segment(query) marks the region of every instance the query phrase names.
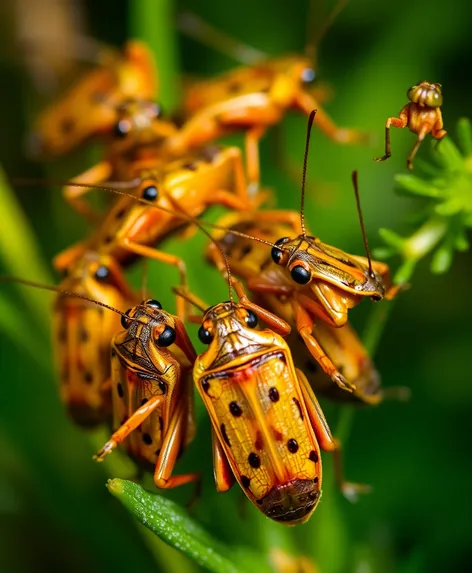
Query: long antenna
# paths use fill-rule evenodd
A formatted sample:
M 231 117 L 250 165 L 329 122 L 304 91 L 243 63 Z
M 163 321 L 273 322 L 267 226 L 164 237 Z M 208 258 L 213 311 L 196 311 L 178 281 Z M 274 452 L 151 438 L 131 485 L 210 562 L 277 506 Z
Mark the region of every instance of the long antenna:
M 306 140 L 303 168 L 302 177 L 301 196 L 300 219 L 301 221 L 302 235 L 304 239 L 306 237 L 305 216 L 305 198 L 306 178 L 307 164 L 309 151 L 309 147 L 312 127 L 317 110 L 311 110 L 308 120 Z
M 101 190 L 118 195 L 126 197 L 155 209 L 168 213 L 191 223 L 195 223 L 200 229 L 202 225 L 215 229 L 225 231 L 231 234 L 252 240 L 285 251 L 283 247 L 269 241 L 238 231 L 230 229 L 208 221 L 198 221 L 190 216 L 181 211 L 181 207 L 178 207 L 179 211 L 170 209 L 129 193 L 112 187 L 106 187 L 101 185 L 89 184 L 71 181 L 48 180 L 31 178 L 14 178 L 9 181 L 14 185 L 44 185 L 46 184 L 64 186 L 72 186 L 84 188 L 88 188 Z
M 226 55 L 235 60 L 247 65 L 251 66 L 267 58 L 267 54 L 252 47 L 240 41 L 235 39 L 214 27 L 194 13 L 190 11 L 183 11 L 178 14 L 177 19 L 177 25 L 180 31 L 184 33 L 188 36 L 217 51 Z
M 20 278 L 11 276 L 0 276 L 0 282 L 8 282 L 17 283 L 54 292 L 68 296 L 88 301 L 98 306 L 100 306 L 116 313 L 126 318 L 131 321 L 140 322 L 145 325 L 146 323 L 138 319 L 132 319 L 125 313 L 111 306 L 75 292 L 64 290 L 51 285 L 46 285 L 41 283 Z
M 307 41 L 304 52 L 307 57 L 312 61 L 314 66 L 316 66 L 318 54 L 319 46 L 323 38 L 337 17 L 345 7 L 349 0 L 338 0 L 333 8 L 324 21 L 323 25 L 317 29 L 310 39 L 309 34 L 310 28 L 307 29 Z M 310 24 L 310 20 L 320 11 L 315 9 L 316 2 L 320 5 L 319 0 L 310 0 L 308 16 L 308 27 Z
M 358 214 L 362 232 L 364 244 L 368 261 L 368 266 L 369 274 L 371 278 L 375 278 L 375 275 L 373 271 L 370 251 L 363 217 L 360 201 L 360 198 L 358 182 L 358 171 L 354 170 L 352 173 L 352 181 L 354 189 L 356 200 Z

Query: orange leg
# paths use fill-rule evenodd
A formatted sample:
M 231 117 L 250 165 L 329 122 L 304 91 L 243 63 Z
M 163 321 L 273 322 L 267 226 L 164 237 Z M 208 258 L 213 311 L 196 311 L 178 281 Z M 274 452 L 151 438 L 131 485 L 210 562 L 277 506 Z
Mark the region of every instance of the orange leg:
M 168 430 L 165 435 L 161 451 L 157 460 L 154 475 L 154 481 L 157 488 L 164 489 L 168 489 L 192 482 L 199 482 L 200 478 L 200 474 L 196 473 L 183 474 L 178 476 L 171 476 L 173 470 L 179 454 L 182 443 L 183 444 L 187 419 L 186 414 L 186 408 L 188 403 L 185 398 L 177 406 L 173 416 L 172 416 Z
M 236 279 L 232 277 L 232 284 L 237 295 L 241 305 L 248 309 L 253 311 L 260 318 L 271 328 L 283 336 L 287 336 L 291 331 L 291 327 L 287 322 L 249 300 L 245 292 L 243 285 Z
M 245 139 L 246 161 L 246 168 L 248 176 L 249 190 L 250 196 L 254 196 L 259 190 L 260 178 L 259 142 L 266 130 L 265 126 L 261 127 L 255 127 L 246 132 Z
M 157 407 L 162 406 L 166 398 L 165 396 L 160 395 L 151 397 L 146 403 L 136 410 L 133 414 L 119 429 L 115 431 L 107 442 L 94 457 L 95 461 L 102 462 L 106 456 L 112 452 L 119 444 L 125 440 L 127 436 L 139 426 Z
M 100 219 L 100 214 L 96 213 L 89 203 L 84 200 L 84 195 L 90 192 L 92 189 L 85 187 L 80 187 L 70 184 L 63 188 L 63 195 L 65 199 L 71 206 L 76 211 L 92 223 L 97 223 Z M 87 184 L 95 185 L 108 180 L 112 174 L 112 167 L 109 162 L 104 161 L 97 164 L 85 172 L 74 179 L 74 183 Z
M 127 250 L 140 256 L 150 258 L 157 261 L 174 266 L 178 269 L 180 276 L 180 283 L 182 287 L 187 288 L 187 272 L 185 263 L 182 259 L 170 254 L 132 241 L 126 238 L 123 238 L 116 241 L 118 245 Z M 179 317 L 185 316 L 185 306 L 182 299 L 178 297 L 177 302 L 177 313 Z
M 324 110 L 318 104 L 309 93 L 303 92 L 297 95 L 294 104 L 296 108 L 301 110 L 308 116 L 314 108 L 317 110 L 315 120 L 315 124 L 324 134 L 337 143 L 348 144 L 358 143 L 367 140 L 368 135 L 352 129 L 338 127 Z
M 231 488 L 235 481 L 234 475 L 228 462 L 223 449 L 214 430 L 212 428 L 212 443 L 213 459 L 214 475 L 217 492 L 226 492 Z
M 385 160 L 391 157 L 390 125 L 399 128 L 403 128 L 407 126 L 409 119 L 409 104 L 407 104 L 401 111 L 398 118 L 394 117 L 391 117 L 387 119 L 385 130 L 385 152 L 384 156 L 380 157 L 374 158 L 374 161 L 380 162 Z
M 323 451 L 330 452 L 334 455 L 335 475 L 336 483 L 343 494 L 348 500 L 356 501 L 358 494 L 370 493 L 371 489 L 369 485 L 353 483 L 345 481 L 343 475 L 342 454 L 340 441 L 333 437 L 326 419 L 305 375 L 297 369 L 298 376 L 309 418 L 319 444 Z
M 354 385 L 347 381 L 337 369 L 333 363 L 323 350 L 312 334 L 314 327 L 314 323 L 312 319 L 305 309 L 300 305 L 298 301 L 293 301 L 292 306 L 294 311 L 297 329 L 310 353 L 321 366 L 323 369 L 340 388 L 346 391 L 352 392 L 357 389 Z
M 79 242 L 63 251 L 54 257 L 53 262 L 53 266 L 56 270 L 60 272 L 64 272 L 69 269 L 73 264 L 78 259 L 84 254 L 85 248 L 85 243 Z

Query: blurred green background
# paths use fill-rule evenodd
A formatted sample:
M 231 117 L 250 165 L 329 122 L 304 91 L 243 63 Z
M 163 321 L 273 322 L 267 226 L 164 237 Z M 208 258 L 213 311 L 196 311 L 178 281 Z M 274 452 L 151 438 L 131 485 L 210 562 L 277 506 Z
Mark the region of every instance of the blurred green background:
M 421 262 L 412 280 L 412 287 L 397 303 L 375 358 L 385 386 L 406 385 L 413 390 L 408 404 L 389 403 L 356 412 L 345 450 L 346 473 L 350 479 L 373 484 L 373 493 L 351 506 L 332 486 L 330 456 L 325 455 L 326 474 L 322 503 L 308 524 L 291 530 L 271 523 L 246 501 L 237 487 L 227 494 L 216 494 L 212 478 L 209 423 L 200 406 L 197 438 L 179 464 L 178 470 L 198 467 L 204 472 L 204 491 L 193 517 L 227 544 L 245 545 L 265 554 L 277 544 L 314 559 L 321 573 L 469 572 L 472 556 L 469 511 L 471 461 L 470 450 L 472 389 L 470 367 L 472 302 L 470 297 L 471 255 L 458 254 L 450 272 L 440 277 L 429 274 L 428 261 Z M 107 476 L 129 477 L 129 471 L 110 458 L 100 467 L 90 459 L 99 440 L 74 427 L 66 417 L 57 396 L 48 340 L 50 294 L 0 287 L 0 323 L 11 326 L 11 335 L 1 330 L 0 363 L 0 570 L 5 572 L 60 571 L 116 572 L 133 571 L 191 572 L 200 570 L 191 561 L 144 533 L 104 487 Z M 373 164 L 372 157 L 383 153 L 384 120 L 406 104 L 406 88 L 424 79 L 443 83 L 445 126 L 453 137 L 457 118 L 470 115 L 470 13 L 468 0 L 400 0 L 396 3 L 352 0 L 322 41 L 318 77 L 333 87 L 333 99 L 324 107 L 339 124 L 373 131 L 378 136 L 372 147 L 339 147 L 314 130 L 309 165 L 310 190 L 306 210 L 311 230 L 325 241 L 357 254 L 364 252 L 350 182 L 350 170 L 358 168 L 366 226 L 372 247 L 379 244 L 377 229 L 387 226 L 407 235 L 411 220 L 420 203 L 394 195 L 393 174 L 405 172 L 405 157 L 415 137 L 405 130 L 392 132 L 393 157 L 388 163 Z M 211 76 L 235 65 L 228 57 L 178 35 L 173 21 L 164 17 L 166 10 L 189 8 L 224 31 L 274 56 L 303 50 L 308 9 L 306 1 L 240 0 L 237 4 L 196 0 L 171 4 L 163 0 L 76 2 L 87 34 L 103 42 L 120 45 L 135 32 L 155 41 L 167 108 L 172 108 L 178 90 L 172 54 L 176 54 L 181 74 Z M 3 2 L 1 53 L 0 158 L 8 176 L 70 178 L 85 169 L 98 155 L 92 150 L 39 166 L 25 158 L 23 142 L 34 113 L 54 95 L 42 92 L 27 68 L 25 43 L 20 45 L 16 26 L 21 17 L 52 37 L 61 20 L 54 17 L 53 2 L 34 0 L 43 18 L 26 20 L 33 0 Z M 6 198 L 0 199 L 0 273 L 11 273 L 14 267 L 27 279 L 47 280 L 52 256 L 84 235 L 88 228 L 63 202 L 58 188 L 36 186 L 14 190 L 25 215 L 25 226 Z M 224 281 L 211 269 L 202 269 L 203 238 L 197 235 L 191 240 L 192 252 L 177 239 L 166 242 L 166 248 L 187 257 L 193 289 L 213 304 L 226 297 Z M 280 207 L 299 208 L 299 184 L 276 168 L 272 132 L 262 142 L 262 180 L 276 190 Z M 281 127 L 285 155 L 299 172 L 302 164 L 306 118 L 289 115 Z M 169 286 L 178 281 L 174 271 L 151 263 L 149 283 L 156 297 L 173 309 Z M 361 329 L 373 305 L 367 301 L 351 313 L 353 323 Z M 331 427 L 336 430 L 341 408 L 323 402 Z M 184 504 L 192 494 L 190 486 L 168 495 Z M 27 259 L 29 229 L 38 251 L 34 261 Z M 427 141 L 417 156 L 427 158 L 430 147 Z M 52 53 L 67 56 L 66 45 Z M 55 63 L 43 58 L 47 70 Z

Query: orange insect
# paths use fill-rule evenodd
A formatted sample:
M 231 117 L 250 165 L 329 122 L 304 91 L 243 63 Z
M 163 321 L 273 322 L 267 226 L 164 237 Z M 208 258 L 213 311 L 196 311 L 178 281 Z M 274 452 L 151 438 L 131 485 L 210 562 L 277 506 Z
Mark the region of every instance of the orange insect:
M 248 277 L 247 284 L 249 290 L 262 296 L 273 295 L 280 297 L 290 304 L 297 330 L 311 354 L 324 370 L 340 388 L 352 392 L 356 390 L 355 384 L 349 382 L 337 369 L 333 362 L 326 354 L 313 334 L 315 323 L 320 320 L 335 328 L 344 327 L 347 323 L 349 309 L 359 304 L 363 297 L 369 297 L 374 300 L 390 299 L 399 291 L 399 286 L 390 287 L 389 269 L 386 264 L 371 260 L 360 209 L 357 182 L 357 173 L 353 173 L 353 180 L 367 254 L 367 258 L 348 254 L 341 250 L 323 243 L 317 238 L 307 234 L 305 226 L 304 207 L 305 178 L 311 128 L 315 114 L 314 110 L 310 115 L 308 125 L 303 174 L 300 231 L 297 235 L 284 237 L 270 244 L 272 262 L 255 276 Z M 274 222 L 286 220 L 293 222 L 293 214 L 263 212 L 258 215 L 259 221 Z
M 151 54 L 145 45 L 133 39 L 126 44 L 122 53 L 106 54 L 102 65 L 88 73 L 61 98 L 41 113 L 33 128 L 29 143 L 30 151 L 37 156 L 55 157 L 66 154 L 88 140 L 95 137 L 109 137 L 116 133 L 120 137 L 125 126 L 120 106 L 127 105 L 130 100 L 147 103 L 155 98 L 157 93 L 157 83 L 155 65 Z M 147 114 L 142 112 L 141 119 Z
M 312 59 L 308 56 L 296 55 L 271 60 L 259 61 L 250 66 L 236 69 L 225 74 L 220 78 L 201 81 L 187 91 L 184 103 L 184 112 L 190 117 L 179 132 L 172 136 L 164 143 L 163 148 L 172 153 L 179 153 L 227 135 L 237 130 L 244 130 L 248 179 L 251 186 L 258 187 L 260 177 L 259 168 L 259 140 L 268 128 L 280 122 L 288 110 L 297 110 L 308 115 L 312 109 L 318 108 L 317 124 L 322 131 L 333 140 L 343 144 L 355 143 L 364 140 L 366 136 L 352 129 L 339 128 L 320 107 L 311 89 L 315 76 Z M 182 27 L 193 36 L 206 42 L 210 34 L 221 36 L 219 33 L 193 15 L 186 14 Z M 344 2 L 341 1 L 330 18 L 330 23 Z
M 76 261 L 58 287 L 46 287 L 30 281 L 11 279 L 0 277 L 2 281 L 11 280 L 35 287 L 46 288 L 57 293 L 53 308 L 53 346 L 59 381 L 60 396 L 72 420 L 81 427 L 90 428 L 111 420 L 112 412 L 110 373 L 110 343 L 113 337 L 120 329 L 120 320 L 116 313 L 104 312 L 109 308 L 124 310 L 137 302 L 137 297 L 128 285 L 118 264 L 110 257 L 91 252 L 85 252 L 81 258 Z
M 302 523 L 309 519 L 320 499 L 322 478 L 320 449 L 333 452 L 340 445 L 332 436 L 325 418 L 304 374 L 295 368 L 289 347 L 279 333 L 286 335 L 290 329 L 285 321 L 252 303 L 237 304 L 232 300 L 216 305 L 205 311 L 199 333 L 200 341 L 208 345 L 208 349 L 197 357 L 194 368 L 194 381 L 211 418 L 214 468 L 217 491 L 228 491 L 236 479 L 249 499 L 269 518 L 287 525 Z M 339 474 L 340 486 L 347 495 L 367 490 L 364 486 L 343 483 Z M 259 316 L 272 330 L 255 331 Z M 247 300 L 240 284 L 234 281 L 239 300 Z
M 100 462 L 121 442 L 128 454 L 138 462 L 154 466 L 154 483 L 159 488 L 171 488 L 197 480 L 200 474 L 194 473 L 176 476 L 171 475 L 181 449 L 193 439 L 195 432 L 193 413 L 193 388 L 191 374 L 196 355 L 183 323 L 179 318 L 164 311 L 158 301 L 150 299 L 128 310 L 122 317 L 122 330 L 113 339 L 111 348 L 114 425 L 117 429 L 94 458 Z
M 385 155 L 373 159 L 378 162 L 383 161 L 391 157 L 390 125 L 399 128 L 408 127 L 411 132 L 417 134 L 417 139 L 407 159 L 407 168 L 412 171 L 413 165 L 413 160 L 425 136 L 429 133 L 439 141 L 447 135 L 447 131 L 443 129 L 443 122 L 441 108 L 443 101 L 442 88 L 441 84 L 423 81 L 408 90 L 407 95 L 410 102 L 404 106 L 400 112 L 399 117 L 388 117 L 385 130 Z
M 306 376 L 315 392 L 325 394 L 337 400 L 352 400 L 373 405 L 381 401 L 383 396 L 379 376 L 370 358 L 349 323 L 337 328 L 322 321 L 317 322 L 314 334 L 323 351 L 333 363 L 336 368 L 355 390 L 351 393 L 343 390 L 333 383 L 313 358 L 304 344 L 300 344 L 292 305 L 287 297 L 268 293 L 263 294 L 254 292 L 254 302 L 272 312 L 290 324 L 292 331 L 286 340 L 291 349 L 295 364 Z M 300 218 L 297 212 L 284 211 L 276 213 L 265 212 L 253 214 L 228 214 L 219 220 L 217 225 L 223 228 L 214 232 L 213 236 L 219 247 L 210 242 L 207 252 L 208 258 L 225 274 L 225 269 L 220 252 L 221 248 L 229 261 L 233 274 L 246 281 L 260 276 L 269 268 L 273 268 L 273 263 L 267 250 L 267 245 L 261 242 L 254 241 L 253 237 L 272 244 L 282 236 L 290 236 L 299 232 Z M 274 272 L 270 274 L 277 280 Z
M 248 197 L 240 151 L 237 147 L 205 150 L 194 156 L 159 165 L 158 169 L 153 169 L 154 161 L 147 169 L 142 165 L 129 175 L 129 181 L 122 184 L 121 189 L 131 188 L 131 193 L 123 192 L 91 237 L 60 254 L 55 260 L 55 267 L 59 270 L 67 269 L 86 249 L 113 256 L 121 265 L 127 265 L 140 255 L 176 266 L 180 270 L 182 285 L 186 282 L 186 264 L 179 258 L 152 247 L 173 231 L 187 223 L 179 213 L 185 205 L 185 213 L 193 217 L 201 215 L 210 205 L 217 204 L 239 210 L 250 209 L 256 205 Z M 75 201 L 83 212 L 89 208 L 82 196 L 90 190 L 89 185 L 77 185 L 71 182 L 70 189 L 76 193 Z M 115 192 L 120 193 L 119 187 Z

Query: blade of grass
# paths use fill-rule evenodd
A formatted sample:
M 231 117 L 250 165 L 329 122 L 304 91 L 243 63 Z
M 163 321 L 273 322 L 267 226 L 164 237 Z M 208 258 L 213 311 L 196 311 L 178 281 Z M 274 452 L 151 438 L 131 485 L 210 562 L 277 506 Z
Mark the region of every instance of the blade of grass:
M 136 483 L 118 479 L 108 480 L 107 486 L 109 491 L 144 525 L 171 546 L 179 550 L 205 569 L 214 573 L 261 573 L 270 571 L 268 564 L 264 559 L 251 551 L 243 548 L 229 548 L 217 541 L 187 515 L 187 511 L 170 500 L 158 495 L 149 493 Z

